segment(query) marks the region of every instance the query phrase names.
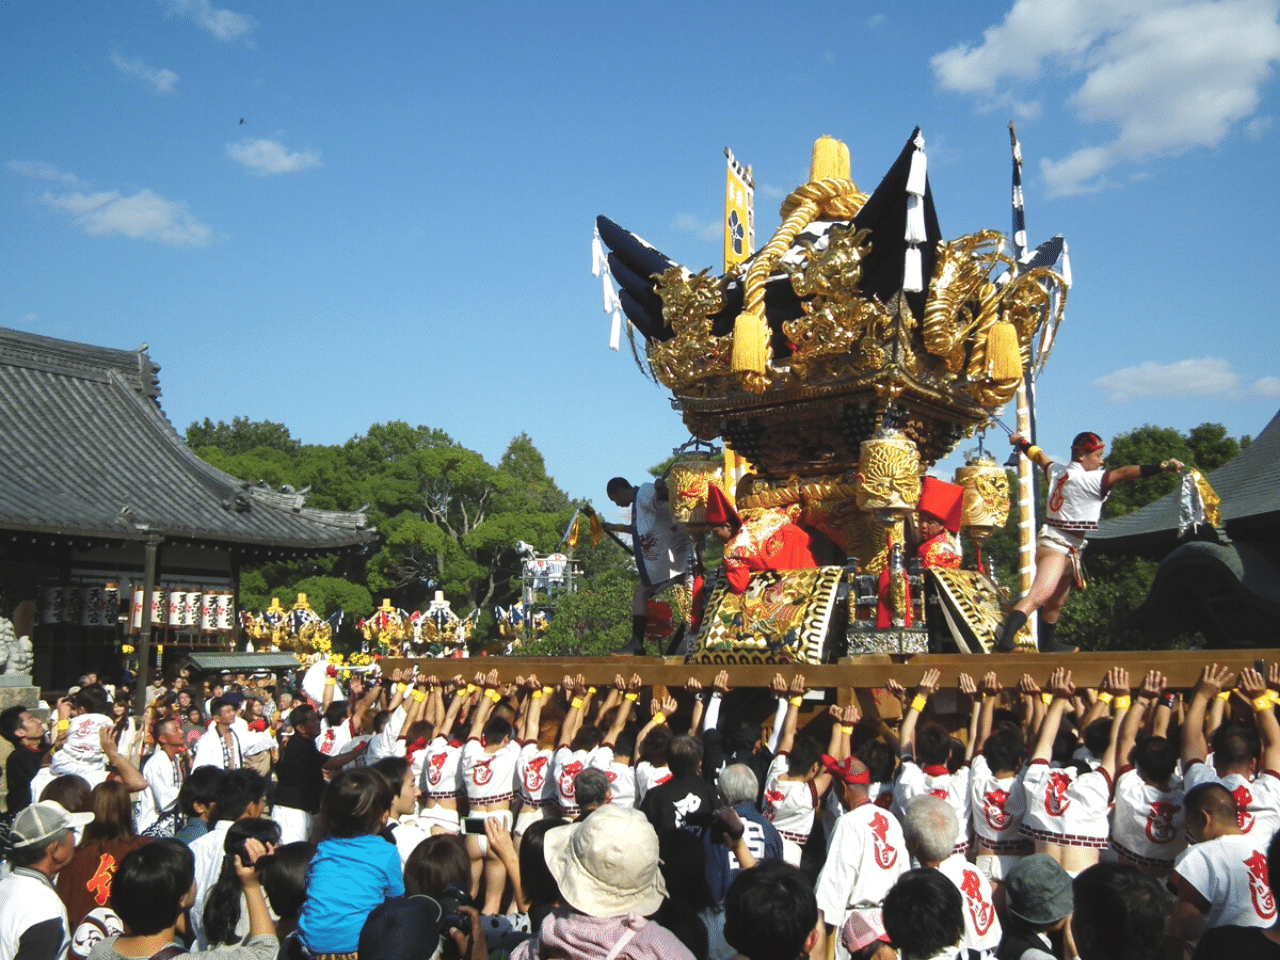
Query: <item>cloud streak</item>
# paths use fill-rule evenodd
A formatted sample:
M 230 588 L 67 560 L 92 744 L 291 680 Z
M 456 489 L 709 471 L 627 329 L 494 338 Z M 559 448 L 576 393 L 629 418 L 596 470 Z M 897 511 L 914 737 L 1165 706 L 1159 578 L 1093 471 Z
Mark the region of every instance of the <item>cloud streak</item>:
M 1022 92 L 1050 73 L 1079 83 L 1065 102 L 1080 121 L 1113 127 L 1118 132 L 1110 142 L 1085 146 L 1064 157 L 1040 162 L 1051 197 L 1092 193 L 1112 185 L 1108 174 L 1116 167 L 1219 144 L 1239 122 L 1251 117 L 1260 102 L 1259 90 L 1280 58 L 1280 0 L 1016 0 L 1002 23 L 985 29 L 981 44 L 960 44 L 934 56 L 930 62 L 941 87 L 977 98 L 980 108 L 1032 103 Z M 1256 137 L 1266 130 L 1265 122 L 1246 131 Z
M 7 165 L 9 170 L 20 175 L 32 178 L 60 184 L 69 187 L 80 189 L 87 189 L 89 184 L 73 174 L 63 172 L 49 164 L 41 161 L 11 160 Z
M 230 10 L 217 8 L 208 0 L 164 0 L 164 5 L 170 14 L 185 17 L 221 41 L 235 40 L 250 33 L 257 25 L 257 21 L 249 15 L 236 13 Z
M 1212 357 L 1198 359 L 1188 359 L 1166 364 L 1147 362 L 1138 366 L 1120 369 L 1093 381 L 1109 402 L 1163 399 L 1183 399 L 1235 393 L 1242 380 L 1226 359 Z M 1264 378 L 1260 383 L 1276 378 Z
M 111 62 L 120 72 L 143 81 L 158 93 L 167 94 L 174 94 L 179 77 L 176 72 L 163 68 L 153 68 L 139 59 L 128 60 L 118 52 L 113 52 L 110 58 Z
M 226 146 L 227 156 L 244 167 L 250 173 L 263 177 L 297 172 L 321 166 L 320 152 L 313 150 L 290 152 L 281 142 L 268 139 L 248 138 Z
M 719 240 L 723 238 L 724 228 L 723 223 L 718 221 L 712 222 L 706 221 L 693 214 L 685 213 L 680 213 L 675 216 L 672 225 L 673 229 L 682 233 L 690 234 L 702 240 Z
M 169 200 L 149 189 L 143 189 L 129 197 L 113 190 L 95 193 L 73 192 L 60 194 L 44 193 L 39 200 L 49 209 L 68 216 L 75 225 L 86 233 L 96 236 L 121 236 L 131 239 L 151 241 L 173 246 L 204 246 L 210 238 L 211 231 L 191 214 L 184 202 Z

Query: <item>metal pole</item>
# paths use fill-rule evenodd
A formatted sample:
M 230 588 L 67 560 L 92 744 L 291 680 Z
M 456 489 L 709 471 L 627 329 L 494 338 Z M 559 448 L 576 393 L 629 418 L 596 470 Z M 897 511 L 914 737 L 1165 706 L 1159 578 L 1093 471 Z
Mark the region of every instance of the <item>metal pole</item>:
M 146 690 L 150 682 L 150 664 L 152 621 L 151 613 L 152 599 L 155 585 L 158 549 L 163 538 L 156 535 L 149 535 L 145 543 L 144 580 L 142 622 L 138 646 L 139 664 L 133 699 L 133 711 L 135 715 L 141 715 L 145 709 Z

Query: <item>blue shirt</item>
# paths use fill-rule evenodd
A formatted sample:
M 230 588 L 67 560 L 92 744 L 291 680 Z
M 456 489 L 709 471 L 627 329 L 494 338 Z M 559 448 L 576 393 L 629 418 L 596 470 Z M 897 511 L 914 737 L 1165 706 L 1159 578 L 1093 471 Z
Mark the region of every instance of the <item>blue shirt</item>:
M 360 932 L 369 913 L 389 897 L 402 896 L 405 892 L 397 847 L 377 835 L 365 835 L 352 838 L 328 838 L 320 842 L 307 870 L 307 897 L 300 912 L 298 924 L 299 936 L 312 953 L 351 953 L 357 951 Z

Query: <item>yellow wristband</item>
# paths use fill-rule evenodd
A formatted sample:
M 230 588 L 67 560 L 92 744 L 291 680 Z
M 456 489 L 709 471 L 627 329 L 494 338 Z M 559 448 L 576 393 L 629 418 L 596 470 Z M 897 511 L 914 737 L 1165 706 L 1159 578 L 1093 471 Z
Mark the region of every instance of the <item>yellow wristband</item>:
M 624 699 L 630 701 L 634 703 L 638 701 L 638 694 L 633 692 L 628 692 L 624 694 Z
M 63 719 L 58 721 L 56 727 L 57 731 L 64 731 L 69 729 L 69 719 Z
M 803 696 L 790 697 L 788 702 L 792 706 L 798 707 L 802 705 L 803 701 Z
M 1048 692 L 1041 692 L 1040 697 L 1041 695 L 1042 702 L 1047 705 L 1051 703 L 1053 699 L 1053 695 Z
M 1230 690 L 1225 690 L 1216 694 L 1217 699 L 1221 700 L 1225 702 L 1230 698 L 1231 692 Z
M 423 691 L 415 689 L 410 693 L 415 701 L 420 703 L 425 701 L 427 695 Z
M 1280 703 L 1280 692 L 1272 689 L 1268 689 L 1266 694 L 1272 701 L 1276 703 Z
M 594 696 L 597 692 L 597 688 L 594 686 L 590 686 L 586 689 L 589 696 Z
M 1025 455 L 1030 459 L 1034 461 L 1041 452 L 1041 448 L 1035 445 L 1032 445 L 1027 448 Z
M 922 713 L 927 705 L 927 698 L 921 695 L 916 695 L 911 702 L 910 709 Z
M 1259 713 L 1272 708 L 1273 704 L 1271 697 L 1266 694 L 1262 694 L 1251 701 L 1252 707 L 1255 713 Z
M 539 700 L 543 699 L 544 694 L 541 688 L 536 690 L 532 691 L 531 695 L 532 699 Z
M 583 699 L 576 697 L 571 700 L 571 708 L 576 709 L 581 709 L 583 706 Z
M 486 689 L 485 696 L 495 704 L 499 703 L 503 697 L 494 689 Z
M 853 730 L 852 725 L 843 724 L 839 727 L 843 735 L 851 735 Z
M 1113 697 L 1109 692 L 1103 691 L 1097 694 L 1098 701 L 1104 704 L 1111 704 L 1113 701 Z
M 662 724 L 666 722 L 666 718 L 664 714 L 660 712 L 653 714 L 652 721 L 655 725 Z
M 1119 695 L 1114 698 L 1114 708 L 1117 712 L 1127 710 L 1131 707 L 1131 697 L 1128 695 Z
M 326 677 L 325 682 L 326 687 L 330 686 L 334 686 L 336 683 L 336 678 L 332 677 Z
M 468 683 L 466 687 L 466 693 L 469 695 L 474 693 L 478 689 L 474 683 Z

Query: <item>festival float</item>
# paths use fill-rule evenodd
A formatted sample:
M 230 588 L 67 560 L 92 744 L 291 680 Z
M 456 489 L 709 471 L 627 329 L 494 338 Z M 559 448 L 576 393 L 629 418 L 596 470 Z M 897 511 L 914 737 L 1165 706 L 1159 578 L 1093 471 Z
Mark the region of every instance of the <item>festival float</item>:
M 722 472 L 704 456 L 679 459 L 666 478 L 672 516 L 701 540 L 709 485 L 735 505 L 742 524 L 732 543 L 761 544 L 783 524 L 793 523 L 826 536 L 844 559 L 841 564 L 753 573 L 744 592 L 730 592 L 722 575 L 711 581 L 700 622 L 693 604 L 679 604 L 688 659 L 702 663 L 821 663 L 857 654 L 925 652 L 942 625 L 960 652 L 988 652 L 1010 603 L 981 562 L 981 544 L 1007 517 L 1011 500 L 1005 471 L 978 446 L 949 484 L 956 529 L 979 548 L 977 569 L 922 565 L 906 551 L 926 472 L 965 439 L 987 429 L 1047 361 L 1065 306 L 1070 275 L 1058 267 L 1066 248 L 1059 236 L 1028 252 L 1022 232 L 1011 243 L 994 229 L 946 240 L 941 232 L 928 176 L 924 138 L 916 128 L 876 188 L 866 193 L 851 179 L 847 146 L 827 136 L 813 146 L 810 178 L 782 201 L 780 226 L 762 248 L 752 253 L 751 175 L 730 156 L 724 273 L 689 270 L 604 215 L 597 219 L 597 264 L 614 317 L 614 346 L 619 340 L 622 313 L 638 366 L 669 391 L 693 438 L 724 443 L 728 467 Z M 1034 639 L 1023 629 L 1019 646 L 1034 651 Z

